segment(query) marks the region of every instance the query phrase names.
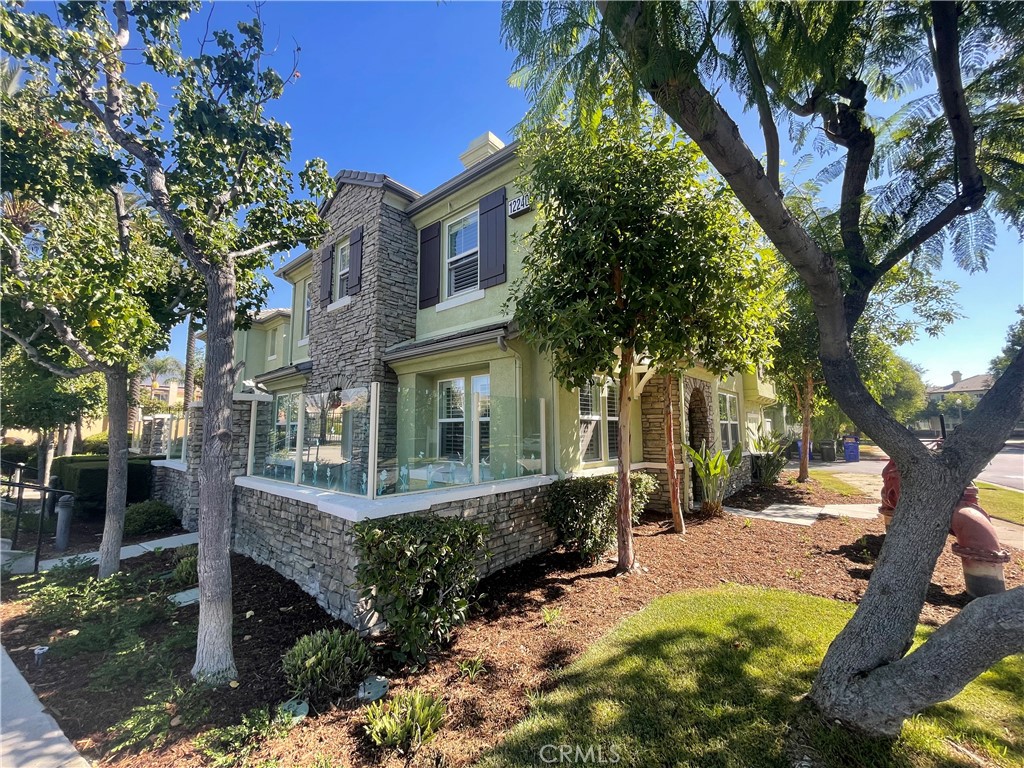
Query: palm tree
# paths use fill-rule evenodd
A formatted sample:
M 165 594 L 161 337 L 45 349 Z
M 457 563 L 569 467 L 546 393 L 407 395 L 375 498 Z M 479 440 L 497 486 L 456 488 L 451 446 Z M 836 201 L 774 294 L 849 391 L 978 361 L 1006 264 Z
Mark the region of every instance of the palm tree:
M 141 371 L 150 377 L 151 389 L 159 388 L 161 377 L 167 381 L 180 380 L 183 374 L 183 366 L 177 359 L 169 356 L 152 357 L 144 361 L 141 366 Z

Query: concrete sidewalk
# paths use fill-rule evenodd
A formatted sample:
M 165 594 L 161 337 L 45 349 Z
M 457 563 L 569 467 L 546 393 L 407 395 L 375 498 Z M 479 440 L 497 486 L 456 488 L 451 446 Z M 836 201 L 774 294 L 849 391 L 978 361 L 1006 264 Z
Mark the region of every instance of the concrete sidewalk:
M 5 768 L 90 768 L 90 763 L 80 755 L 42 704 L 8 655 L 4 648 L 0 660 L 0 686 L 2 693 L 0 704 L 0 767 Z
M 119 559 L 124 560 L 143 555 L 158 549 L 170 549 L 180 546 L 198 543 L 198 533 L 186 533 L 150 541 L 142 542 L 122 547 Z M 99 552 L 91 552 L 40 561 L 39 566 L 39 572 L 45 571 L 72 558 L 77 558 L 95 562 L 99 560 Z

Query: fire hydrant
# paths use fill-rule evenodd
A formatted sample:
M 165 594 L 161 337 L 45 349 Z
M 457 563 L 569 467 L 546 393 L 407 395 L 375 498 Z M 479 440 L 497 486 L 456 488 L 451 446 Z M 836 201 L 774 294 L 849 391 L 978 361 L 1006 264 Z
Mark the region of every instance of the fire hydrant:
M 1011 558 L 1009 552 L 1002 548 L 989 516 L 978 503 L 978 489 L 972 484 L 964 492 L 955 509 L 951 523 L 950 533 L 957 539 L 950 550 L 962 560 L 966 590 L 972 598 L 1005 591 L 1004 566 Z M 900 494 L 900 472 L 891 459 L 882 470 L 883 484 L 879 511 L 888 530 Z

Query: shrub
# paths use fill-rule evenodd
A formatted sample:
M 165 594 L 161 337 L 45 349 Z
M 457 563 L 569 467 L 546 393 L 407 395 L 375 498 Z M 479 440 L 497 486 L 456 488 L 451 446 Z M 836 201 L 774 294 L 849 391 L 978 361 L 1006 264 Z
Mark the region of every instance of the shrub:
M 733 469 L 738 466 L 742 458 L 742 447 L 738 442 L 727 456 L 721 450 L 710 454 L 703 442 L 699 452 L 688 446 L 687 449 L 695 471 L 700 480 L 702 495 L 702 513 L 712 515 L 723 515 L 723 503 L 730 475 Z
M 103 514 L 105 506 L 108 466 L 107 457 L 67 457 L 74 460 L 61 463 L 58 474 L 62 488 L 75 495 L 77 508 L 87 514 Z M 127 504 L 146 501 L 151 496 L 151 459 L 138 457 L 128 460 Z
M 752 438 L 752 470 L 753 480 L 762 486 L 770 487 L 775 485 L 787 462 L 787 450 L 792 439 L 779 431 L 769 431 L 763 428 Z
M 544 520 L 555 529 L 561 542 L 567 549 L 578 552 L 584 561 L 593 562 L 612 546 L 616 538 L 617 475 L 572 478 L 558 481 L 550 485 L 549 503 Z M 632 514 L 634 525 L 657 486 L 657 481 L 651 474 L 634 472 L 629 475 L 633 498 Z
M 198 580 L 198 557 L 195 555 L 184 557 L 178 560 L 173 571 L 172 576 L 173 581 L 180 586 L 185 587 L 191 586 L 197 584 Z
M 447 714 L 443 700 L 428 694 L 413 690 L 398 694 L 387 701 L 373 702 L 366 707 L 366 733 L 372 743 L 379 747 L 394 749 L 404 754 L 411 755 L 435 736 L 442 726 Z
M 180 725 L 189 728 L 196 726 L 208 716 L 210 708 L 207 698 L 208 689 L 196 683 L 186 687 L 170 682 L 145 696 L 144 704 L 132 709 L 126 718 L 110 728 L 108 732 L 113 736 L 115 743 L 109 754 L 113 755 L 121 751 L 143 745 L 145 749 L 162 747 L 169 737 L 173 719 L 181 717 Z
M 295 695 L 318 707 L 334 703 L 351 692 L 373 670 L 373 661 L 370 649 L 354 630 L 325 629 L 299 638 L 283 658 L 283 669 L 288 683 Z
M 83 453 L 88 454 L 108 454 L 108 432 L 104 431 L 88 437 L 84 438 L 82 442 Z M 129 433 L 127 437 L 128 445 L 132 444 L 132 435 Z
M 96 615 L 101 612 L 108 613 L 116 608 L 119 602 L 134 594 L 136 586 L 130 577 L 123 573 L 117 573 L 107 578 L 101 579 L 90 577 L 73 584 L 55 583 L 46 583 L 31 597 L 31 613 L 41 620 L 54 622 L 58 624 L 71 624 Z
M 125 512 L 124 531 L 124 536 L 135 536 L 165 532 L 179 527 L 178 517 L 170 506 L 157 500 L 149 500 L 128 505 Z
M 241 723 L 234 725 L 209 730 L 195 739 L 194 744 L 201 754 L 209 760 L 211 766 L 234 766 L 240 761 L 245 761 L 261 742 L 267 739 L 285 735 L 290 728 L 291 718 L 279 711 L 272 716 L 269 708 L 264 706 L 243 714 Z
M 0 445 L 0 460 L 14 464 L 21 463 L 28 464 L 30 458 L 37 457 L 39 448 L 35 445 L 21 444 L 10 444 L 8 445 Z
M 364 596 L 374 600 L 375 606 L 389 625 L 394 643 L 393 653 L 399 661 L 425 662 L 427 650 L 447 642 L 456 625 L 465 621 L 468 615 L 472 591 L 477 582 L 476 562 L 487 554 L 484 548 L 485 527 L 475 522 L 453 517 L 418 516 L 400 516 L 361 522 L 354 528 L 360 559 L 356 575 Z

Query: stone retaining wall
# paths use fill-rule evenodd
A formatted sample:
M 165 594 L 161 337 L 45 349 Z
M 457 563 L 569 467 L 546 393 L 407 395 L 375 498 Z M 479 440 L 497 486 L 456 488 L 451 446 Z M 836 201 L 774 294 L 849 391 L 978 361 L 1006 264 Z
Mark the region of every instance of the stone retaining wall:
M 363 631 L 369 631 L 379 624 L 379 618 L 365 600 L 359 598 L 355 577 L 357 563 L 352 522 L 321 510 L 315 505 L 256 489 L 235 486 L 232 548 L 294 581 L 330 614 Z M 475 520 L 489 527 L 486 546 L 492 556 L 478 563 L 478 574 L 483 577 L 545 551 L 556 545 L 556 534 L 541 520 L 546 503 L 545 486 L 493 494 L 473 499 L 435 504 L 427 510 L 409 514 L 434 514 Z
M 180 519 L 184 522 L 189 505 L 190 491 L 190 484 L 188 480 L 188 474 L 185 470 L 164 466 L 152 466 L 152 497 L 171 506 Z M 189 530 L 195 530 L 194 526 Z

